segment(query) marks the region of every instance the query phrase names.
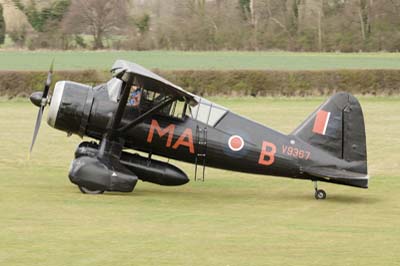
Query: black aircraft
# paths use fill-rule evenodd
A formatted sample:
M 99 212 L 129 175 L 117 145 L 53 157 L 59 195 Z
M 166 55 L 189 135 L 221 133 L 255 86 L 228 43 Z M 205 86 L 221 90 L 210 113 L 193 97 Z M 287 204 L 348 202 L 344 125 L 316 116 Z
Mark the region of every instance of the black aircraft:
M 366 141 L 363 114 L 358 100 L 350 94 L 343 92 L 335 94 L 324 103 L 290 134 L 286 135 L 236 114 L 221 106 L 188 92 L 150 71 L 136 64 L 122 60 L 117 60 L 112 67 L 112 78 L 106 83 L 94 87 L 69 81 L 60 81 L 56 83 L 52 97 L 48 95 L 52 74 L 52 67 L 49 73 L 43 92 L 36 92 L 31 95 L 30 99 L 39 109 L 31 147 L 31 152 L 37 135 L 45 106 L 50 104 L 47 121 L 50 126 L 68 133 L 93 138 L 99 142 L 83 142 L 77 148 L 69 172 L 70 181 L 78 186 L 83 193 L 101 193 L 108 191 L 132 192 L 138 179 L 166 186 L 183 185 L 189 181 L 187 175 L 174 165 L 151 158 L 153 154 L 195 164 L 197 178 L 197 166 L 202 167 L 202 178 L 198 178 L 204 181 L 204 166 L 243 172 L 310 180 L 314 182 L 316 199 L 326 199 L 326 192 L 317 188 L 317 181 L 321 181 L 363 188 L 368 188 Z M 131 153 L 128 149 L 148 153 L 147 157 Z

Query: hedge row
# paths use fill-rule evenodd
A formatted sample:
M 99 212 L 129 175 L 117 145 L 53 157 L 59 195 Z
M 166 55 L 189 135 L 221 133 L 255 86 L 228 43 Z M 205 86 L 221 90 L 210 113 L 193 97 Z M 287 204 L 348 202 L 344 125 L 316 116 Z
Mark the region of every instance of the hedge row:
M 203 96 L 216 95 L 230 95 L 239 96 L 243 95 L 262 96 L 294 96 L 327 95 L 337 91 L 348 91 L 354 94 L 389 95 L 400 95 L 400 70 L 343 70 L 321 71 L 260 71 L 256 70 L 236 71 L 164 71 L 156 70 L 157 73 L 174 83 L 181 86 L 187 90 Z M 46 77 L 46 72 L 10 71 L 2 71 L 0 75 L 0 96 L 14 97 L 19 96 L 25 97 L 34 91 L 41 90 Z M 110 77 L 110 73 L 103 71 L 86 70 L 84 71 L 60 71 L 55 73 L 54 81 L 61 80 L 71 80 L 92 85 L 106 82 Z
M 44 83 L 46 80 L 47 74 L 46 72 L 30 71 L 0 71 L 0 96 L 6 96 L 12 98 L 16 96 L 24 97 L 30 95 L 33 91 L 43 90 Z M 53 82 L 60 80 L 70 80 L 87 84 L 97 84 L 103 82 L 108 78 L 105 72 L 100 72 L 92 70 L 86 70 L 84 71 L 57 71 L 54 75 Z

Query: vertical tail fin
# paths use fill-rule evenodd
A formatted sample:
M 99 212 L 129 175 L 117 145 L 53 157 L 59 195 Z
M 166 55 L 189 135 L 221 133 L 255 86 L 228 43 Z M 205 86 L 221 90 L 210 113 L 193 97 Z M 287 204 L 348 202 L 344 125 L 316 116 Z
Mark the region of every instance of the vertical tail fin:
M 367 174 L 367 161 L 366 140 L 363 113 L 360 105 L 358 101 L 352 94 L 341 92 L 332 96 L 313 113 L 296 129 L 291 133 L 308 143 L 323 150 L 340 159 L 350 162 L 359 162 L 357 172 Z

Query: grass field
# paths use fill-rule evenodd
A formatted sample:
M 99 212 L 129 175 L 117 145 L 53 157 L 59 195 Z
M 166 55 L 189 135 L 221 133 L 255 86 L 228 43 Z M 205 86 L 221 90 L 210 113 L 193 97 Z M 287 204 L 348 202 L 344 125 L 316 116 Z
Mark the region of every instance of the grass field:
M 37 109 L 25 100 L 0 101 L 1 146 L 0 159 L 0 265 L 161 265 L 295 265 L 299 266 L 326 265 L 399 265 L 400 261 L 400 155 L 399 124 L 400 98 L 360 98 L 366 118 L 370 179 L 370 189 L 365 190 L 327 184 L 319 184 L 329 193 L 326 201 L 314 201 L 312 182 L 250 175 L 211 169 L 207 169 L 206 182 L 191 182 L 183 187 L 167 188 L 140 182 L 132 194 L 108 193 L 99 196 L 83 195 L 68 181 L 67 174 L 75 147 L 81 140 L 76 137 L 66 138 L 66 134 L 55 130 L 43 123 L 32 158 L 27 162 L 27 155 Z M 324 100 L 317 98 L 285 99 L 251 98 L 234 99 L 214 98 L 215 101 L 247 116 L 288 133 Z M 192 177 L 194 166 L 172 161 L 185 170 Z
M 133 61 L 143 65 L 149 68 L 156 68 L 168 70 L 193 69 L 262 69 L 285 70 L 313 70 L 336 69 L 400 69 L 400 54 L 388 53 L 352 53 L 348 54 L 332 53 L 300 53 L 278 52 L 192 52 L 170 51 L 147 51 L 143 52 L 133 51 L 32 51 L 8 51 L 4 50 L 0 52 L 0 70 L 47 70 L 52 59 L 55 58 L 56 62 L 55 66 L 56 70 L 62 70 L 95 69 L 106 70 L 110 68 L 113 62 L 117 59 L 124 59 Z

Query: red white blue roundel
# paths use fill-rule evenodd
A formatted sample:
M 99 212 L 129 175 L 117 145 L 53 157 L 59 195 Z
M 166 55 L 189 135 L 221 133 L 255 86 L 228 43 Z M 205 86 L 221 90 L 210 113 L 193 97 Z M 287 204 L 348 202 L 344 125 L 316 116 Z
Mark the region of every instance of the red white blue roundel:
M 233 151 L 239 151 L 243 148 L 244 144 L 244 141 L 242 137 L 237 135 L 234 135 L 230 137 L 228 141 L 229 148 Z

